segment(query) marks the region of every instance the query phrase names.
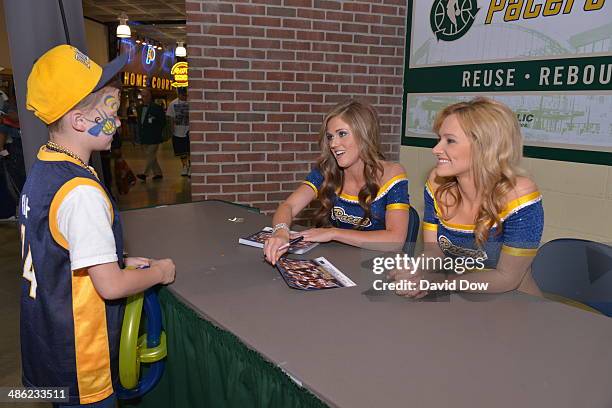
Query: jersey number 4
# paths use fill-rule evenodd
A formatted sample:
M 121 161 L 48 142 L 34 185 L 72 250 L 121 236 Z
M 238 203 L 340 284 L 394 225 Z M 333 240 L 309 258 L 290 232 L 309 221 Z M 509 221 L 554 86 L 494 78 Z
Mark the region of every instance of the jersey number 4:
M 21 233 L 22 255 L 22 259 L 24 259 L 22 276 L 27 280 L 30 281 L 30 285 L 29 296 L 34 299 L 36 298 L 36 294 L 37 284 L 35 272 L 32 260 L 31 250 L 28 244 L 27 255 L 25 253 L 25 226 L 21 224 Z

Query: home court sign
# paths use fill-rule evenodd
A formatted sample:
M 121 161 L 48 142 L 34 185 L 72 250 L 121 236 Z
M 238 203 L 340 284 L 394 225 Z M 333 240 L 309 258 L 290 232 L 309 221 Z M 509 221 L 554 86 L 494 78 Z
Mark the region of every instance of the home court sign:
M 124 86 L 137 87 L 146 87 L 160 90 L 169 91 L 173 89 L 172 84 L 172 77 L 170 73 L 171 68 L 174 63 L 174 57 L 171 49 L 160 51 L 150 44 L 144 45 L 135 43 L 132 39 L 122 39 L 120 43 L 120 53 L 128 55 L 128 62 L 122 75 L 122 82 Z
M 188 63 L 184 61 L 175 63 L 171 70 L 171 74 L 175 80 L 172 82 L 172 86 L 177 88 L 182 87 L 188 87 Z
M 155 89 L 164 90 L 168 91 L 172 89 L 172 82 L 170 79 L 153 76 L 149 77 L 148 75 L 139 73 L 129 72 L 123 72 L 123 86 L 149 87 Z

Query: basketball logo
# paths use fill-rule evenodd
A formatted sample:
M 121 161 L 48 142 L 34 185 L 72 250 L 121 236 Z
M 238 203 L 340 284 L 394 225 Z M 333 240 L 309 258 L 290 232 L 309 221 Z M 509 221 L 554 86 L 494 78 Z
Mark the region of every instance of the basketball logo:
M 436 0 L 433 4 L 430 15 L 430 22 L 432 30 L 438 40 L 449 41 L 453 41 L 458 39 L 465 35 L 472 25 L 479 9 L 477 6 L 477 0 Z

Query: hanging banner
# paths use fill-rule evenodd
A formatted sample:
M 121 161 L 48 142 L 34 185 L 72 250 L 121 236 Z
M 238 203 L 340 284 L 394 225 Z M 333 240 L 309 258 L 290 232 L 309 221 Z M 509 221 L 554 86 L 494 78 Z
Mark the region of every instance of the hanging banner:
M 481 95 L 499 100 L 515 111 L 523 130 L 527 156 L 612 164 L 612 103 L 612 3 L 601 0 L 409 0 L 404 99 L 404 130 L 402 144 L 424 146 L 433 144 L 431 126 L 436 113 L 447 105 Z

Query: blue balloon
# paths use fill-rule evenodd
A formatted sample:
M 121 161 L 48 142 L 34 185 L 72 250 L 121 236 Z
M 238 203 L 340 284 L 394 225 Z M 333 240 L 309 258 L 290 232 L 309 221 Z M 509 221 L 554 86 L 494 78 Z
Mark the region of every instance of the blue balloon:
M 131 399 L 141 397 L 157 385 L 164 371 L 166 351 L 165 342 L 165 333 L 162 332 L 162 318 L 161 309 L 157 295 L 154 288 L 150 288 L 144 292 L 144 311 L 147 317 L 146 348 L 140 352 L 141 356 L 162 344 L 162 350 L 158 350 L 148 359 L 157 360 L 150 362 L 150 366 L 145 375 L 139 380 L 137 385 L 133 388 L 127 389 L 120 385 L 116 391 L 118 399 Z M 143 358 L 143 362 L 147 363 L 147 358 Z M 138 332 L 138 328 L 136 328 L 136 333 Z

